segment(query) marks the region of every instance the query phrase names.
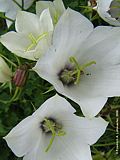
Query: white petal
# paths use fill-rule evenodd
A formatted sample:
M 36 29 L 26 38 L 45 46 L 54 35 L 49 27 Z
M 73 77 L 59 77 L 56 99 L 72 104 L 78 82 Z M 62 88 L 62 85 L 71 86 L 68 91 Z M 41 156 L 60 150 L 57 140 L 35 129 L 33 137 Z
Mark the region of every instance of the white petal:
M 41 159 L 43 160 L 47 160 L 45 159 L 54 160 L 52 159 L 59 160 L 65 160 L 63 159 L 72 160 L 79 160 L 79 156 L 80 157 L 85 160 L 92 160 L 91 154 L 90 151 L 90 147 L 86 144 L 82 143 L 78 143 L 78 141 L 76 141 L 76 137 L 72 136 L 73 137 L 70 137 L 66 135 L 67 136 L 60 137 L 56 136 L 54 141 L 49 151 L 47 152 L 45 152 L 45 150 L 50 141 L 50 137 L 43 136 L 42 138 L 42 142 L 37 144 L 33 151 L 32 151 L 27 155 L 24 158 L 24 160 L 39 160 L 41 156 Z M 74 140 L 75 137 L 75 142 Z
M 24 9 L 28 9 L 32 4 L 34 1 L 35 0 L 24 0 Z
M 4 61 L 2 57 L 0 57 L 0 82 L 3 83 L 11 80 L 12 74 L 12 73 L 6 62 Z
M 40 15 L 44 9 L 45 9 L 49 8 L 51 15 L 54 15 L 55 11 L 55 9 L 53 5 L 53 2 L 49 1 L 40 1 L 36 2 L 36 13 L 39 17 Z
M 38 16 L 32 13 L 23 11 L 19 11 L 21 12 L 18 12 L 16 19 L 15 26 L 17 32 L 28 33 L 32 33 L 33 35 L 35 34 L 36 36 L 37 32 L 39 35 L 39 26 L 40 28 L 39 24 L 39 20 Z
M 11 130 L 9 134 L 5 137 L 4 138 L 7 142 L 8 146 L 9 146 L 16 156 L 21 157 L 28 153 L 29 152 L 35 147 L 36 143 L 41 136 L 41 131 L 39 127 L 40 123 L 39 125 L 39 119 L 37 119 L 31 116 L 30 116 L 26 118 L 22 121 L 15 127 Z
M 16 53 L 19 51 L 23 52 L 26 48 L 26 46 L 28 46 L 30 42 L 31 41 L 27 40 L 27 38 L 22 34 L 20 34 L 12 31 L 10 32 L 9 32 L 5 34 L 2 36 L 1 35 L 0 41 L 5 47 L 11 51 L 11 52 Z
M 9 7 L 9 5 L 10 5 L 12 4 L 8 2 L 10 1 L 4 0 L 0 0 L 0 12 L 4 12 L 8 11 Z
M 42 115 L 44 118 L 44 116 L 47 117 L 54 115 L 52 116 L 55 117 L 53 116 L 62 112 L 74 113 L 75 111 L 75 109 L 71 106 L 69 102 L 68 102 L 63 98 L 56 94 L 56 95 L 51 98 L 50 98 L 42 104 L 42 106 L 32 115 L 36 116 L 39 115 L 37 116 Z
M 62 56 L 66 54 L 75 54 L 75 52 L 78 47 L 86 38 L 92 31 L 93 30 L 93 26 L 91 22 L 86 18 L 78 12 L 74 11 L 73 10 L 68 8 L 61 17 L 55 28 L 54 34 L 53 37 L 53 44 L 56 48 L 57 49 L 56 54 L 60 55 L 59 54 L 60 51 L 62 55 Z
M 101 26 L 94 29 L 94 30 L 86 40 L 86 42 L 82 44 L 79 48 L 81 55 L 79 54 L 75 56 L 77 56 L 81 64 L 87 63 L 90 61 L 96 61 L 95 69 L 98 66 L 103 68 L 106 66 L 114 64 L 119 63 L 120 59 L 119 53 L 120 45 L 120 31 L 119 27 Z M 111 57 L 113 58 L 110 58 Z
M 53 2 L 56 9 L 56 12 L 60 15 L 62 15 L 64 13 L 65 9 L 65 8 L 64 4 L 62 0 L 54 0 Z
M 97 142 L 98 140 L 104 133 L 108 124 L 108 122 L 107 122 L 103 119 L 101 117 L 89 119 L 88 118 L 80 117 L 73 115 L 75 116 L 65 115 L 67 116 L 62 116 L 62 119 L 66 132 L 70 133 L 76 137 L 78 137 L 78 141 L 84 142 L 84 144 L 88 144 L 91 145 Z
M 52 19 L 50 14 L 49 9 L 46 9 L 41 13 L 40 18 L 40 27 L 41 33 L 52 31 L 53 31 L 53 24 Z
M 101 18 L 102 18 L 107 22 L 112 25 L 119 26 L 120 26 L 120 22 L 119 22 L 114 18 L 112 18 L 110 14 L 108 12 L 110 5 L 112 1 L 113 0 L 97 0 L 97 11 Z
M 107 101 L 108 98 L 104 97 L 94 97 L 96 98 L 87 97 L 89 98 L 85 97 L 86 98 L 82 97 L 81 96 L 80 101 L 77 102 L 77 99 L 75 99 L 73 100 L 79 104 L 84 115 L 85 116 L 89 118 L 96 116 L 102 109 Z
M 115 66 L 110 66 L 109 68 L 109 66 L 105 68 L 99 69 L 95 71 L 93 71 L 95 72 L 90 74 L 92 75 L 88 78 L 84 79 L 86 81 L 84 81 L 86 92 L 88 89 L 89 95 L 91 92 L 91 96 L 96 96 L 94 95 L 99 96 L 108 97 L 119 96 L 120 94 L 120 84 L 119 86 L 120 80 L 120 65 L 113 65 Z

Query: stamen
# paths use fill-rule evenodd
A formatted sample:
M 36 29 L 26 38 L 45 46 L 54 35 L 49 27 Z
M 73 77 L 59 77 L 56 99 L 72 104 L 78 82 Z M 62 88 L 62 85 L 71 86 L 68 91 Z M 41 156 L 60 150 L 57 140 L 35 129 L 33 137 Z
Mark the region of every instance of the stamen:
M 52 145 L 56 136 L 64 136 L 65 134 L 66 133 L 62 130 L 62 126 L 51 119 L 45 118 L 43 122 L 42 121 L 42 125 L 44 125 L 46 131 L 49 132 L 50 131 L 52 135 L 52 136 L 48 145 L 46 149 L 45 148 L 45 152 L 48 152 Z
M 29 45 L 25 51 L 29 51 L 30 50 L 38 44 L 38 42 L 48 35 L 48 33 L 46 32 L 40 35 L 36 38 L 35 38 L 31 32 L 28 36 L 32 43 Z
M 69 68 L 71 67 L 67 67 L 60 72 L 58 76 L 59 76 L 59 79 L 64 83 L 62 84 L 68 85 L 73 84 L 77 85 L 75 84 L 79 84 L 82 73 L 83 75 L 84 73 L 85 68 L 91 66 L 92 64 L 96 64 L 96 62 L 94 61 L 89 62 L 85 64 L 81 65 L 77 62 L 76 58 L 72 56 L 72 57 L 69 58 L 69 59 L 72 64 L 71 66 L 73 67 Z

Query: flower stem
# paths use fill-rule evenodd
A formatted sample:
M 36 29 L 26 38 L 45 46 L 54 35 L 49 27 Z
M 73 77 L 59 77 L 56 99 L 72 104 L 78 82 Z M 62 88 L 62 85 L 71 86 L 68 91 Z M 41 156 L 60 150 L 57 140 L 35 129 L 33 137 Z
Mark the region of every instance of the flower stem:
M 4 55 L 0 54 L 1 58 L 2 57 L 13 66 L 16 67 L 18 66 L 6 57 Z
M 0 17 L 4 19 L 8 20 L 14 23 L 14 20 L 10 18 L 0 14 Z

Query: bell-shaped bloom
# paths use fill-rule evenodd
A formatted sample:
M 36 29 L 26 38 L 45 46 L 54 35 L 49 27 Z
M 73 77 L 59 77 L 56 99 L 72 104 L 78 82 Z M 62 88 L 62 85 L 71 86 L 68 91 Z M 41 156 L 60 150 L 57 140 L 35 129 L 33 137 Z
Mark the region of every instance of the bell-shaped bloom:
M 52 19 L 54 24 L 56 24 L 58 21 L 60 17 L 64 12 L 65 11 L 65 7 L 62 0 L 54 0 L 53 2 L 51 1 L 40 1 L 36 2 L 36 14 L 39 15 L 41 14 L 43 10 L 49 8 Z
M 100 117 L 91 119 L 88 119 L 83 117 L 79 117 L 74 114 L 75 111 L 69 103 L 63 98 L 57 95 L 56 95 L 49 99 L 39 108 L 30 116 L 21 121 L 17 126 L 12 129 L 8 135 L 4 138 L 7 142 L 8 146 L 9 146 L 16 156 L 20 157 L 24 156 L 23 160 L 64 160 L 62 159 L 71 160 L 76 160 L 80 159 L 85 160 L 92 160 L 90 149 L 90 145 L 94 144 L 104 133 L 108 124 L 107 122 Z
M 17 12 L 21 10 L 22 4 L 22 0 L 14 0 L 16 1 L 10 0 L 0 0 L 0 12 L 5 12 L 5 16 L 13 20 L 15 20 L 17 13 Z M 23 9 L 27 9 L 31 6 L 34 1 L 35 0 L 23 0 L 24 4 L 23 5 Z M 11 21 L 7 20 L 6 19 L 7 25 L 9 28 L 12 23 Z
M 20 11 L 17 15 L 15 23 L 16 32 L 12 31 L 9 32 L 1 36 L 0 41 L 6 48 L 18 56 L 28 59 L 32 60 L 36 60 L 45 53 L 51 44 L 52 33 L 53 31 L 53 26 L 52 19 L 49 12 L 49 9 L 45 9 L 41 14 L 40 17 L 32 13 L 27 12 L 23 11 Z
M 120 94 L 120 27 L 101 26 L 94 29 L 92 23 L 86 18 L 79 13 L 68 8 L 60 19 L 55 28 L 53 36 L 53 44 L 44 57 L 39 61 L 38 61 L 33 69 L 39 74 L 39 76 L 51 83 L 58 92 L 74 101 L 79 104 L 85 116 L 90 117 L 97 115 L 102 108 L 106 102 L 108 97 L 119 96 Z
M 105 21 L 112 25 L 119 26 L 120 26 L 120 1 L 118 0 L 97 0 L 97 11 L 100 17 Z
M 0 83 L 4 83 L 10 81 L 11 81 L 12 75 L 12 73 L 10 69 L 7 64 L 1 56 L 0 58 Z

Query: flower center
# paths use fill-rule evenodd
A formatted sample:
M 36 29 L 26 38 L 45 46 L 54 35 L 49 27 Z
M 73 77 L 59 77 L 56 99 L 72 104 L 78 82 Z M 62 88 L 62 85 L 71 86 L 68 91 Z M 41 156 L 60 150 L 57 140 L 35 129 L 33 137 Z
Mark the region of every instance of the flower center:
M 109 8 L 110 8 L 108 11 L 108 13 L 112 16 L 110 17 L 114 18 L 120 22 L 120 0 L 113 0 L 111 3 Z
M 60 81 L 61 80 L 63 84 L 64 85 L 65 85 L 69 86 L 74 84 L 76 84 L 74 85 L 79 84 L 81 75 L 85 74 L 84 73 L 84 69 L 87 67 L 93 65 L 91 64 L 96 64 L 96 62 L 94 61 L 92 61 L 82 65 L 79 64 L 75 58 L 76 57 L 70 57 L 70 65 L 66 65 L 65 68 L 60 71 L 58 75 Z
M 36 47 L 40 40 L 41 40 L 49 34 L 46 32 L 44 32 L 44 33 L 38 36 L 37 38 L 35 37 L 34 36 L 31 32 L 28 36 L 31 41 L 31 43 L 25 50 L 25 51 L 29 51 L 35 47 Z
M 51 133 L 52 135 L 51 140 L 50 138 L 50 142 L 45 150 L 46 153 L 51 147 L 56 136 L 64 136 L 66 134 L 62 129 L 62 125 L 56 122 L 56 120 L 52 118 L 43 118 L 45 119 L 41 122 L 41 126 L 40 127 L 42 128 L 43 132 L 47 133 Z

